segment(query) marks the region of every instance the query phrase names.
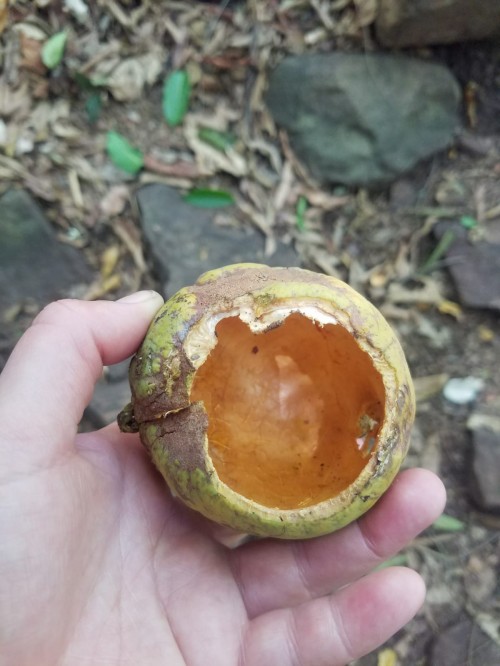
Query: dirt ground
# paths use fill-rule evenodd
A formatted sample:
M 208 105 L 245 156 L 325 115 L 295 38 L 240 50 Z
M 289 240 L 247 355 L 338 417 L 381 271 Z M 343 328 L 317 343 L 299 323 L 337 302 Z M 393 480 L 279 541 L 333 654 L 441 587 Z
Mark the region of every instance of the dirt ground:
M 485 43 L 460 44 L 417 53 L 448 64 L 464 89 L 463 132 L 452 147 L 380 192 L 320 186 L 309 178 L 266 113 L 262 99 L 269 69 L 288 53 L 337 50 L 376 50 L 368 22 L 349 1 L 334 3 L 332 28 L 315 2 L 290 3 L 287 11 L 280 10 L 279 3 L 256 0 L 247 3 L 147 2 L 88 2 L 89 14 L 78 20 L 61 2 L 13 2 L 1 39 L 0 118 L 4 118 L 5 133 L 0 159 L 0 193 L 21 184 L 39 200 L 61 240 L 80 249 L 99 277 L 81 297 L 114 299 L 138 287 L 158 285 L 146 248 L 142 249 L 138 212 L 133 199 L 134 191 L 144 182 L 165 182 L 187 191 L 193 184 L 219 188 L 234 195 L 237 205 L 220 213 L 220 224 L 255 225 L 265 236 L 270 250 L 276 238 L 296 245 L 304 266 L 341 277 L 372 300 L 382 310 L 401 337 L 420 397 L 412 449 L 406 464 L 427 466 L 440 474 L 449 492 L 446 514 L 462 521 L 444 529 L 430 529 L 398 558 L 422 573 L 430 589 L 424 611 L 390 642 L 398 660 L 383 662 L 380 651 L 361 662 L 367 664 L 432 665 L 432 645 L 445 629 L 468 617 L 492 640 L 500 646 L 500 516 L 481 511 L 471 498 L 470 435 L 466 423 L 475 405 L 456 406 L 441 395 L 445 377 L 477 377 L 485 383 L 475 407 L 497 414 L 500 403 L 500 334 L 498 312 L 462 307 L 444 255 L 431 258 L 437 242 L 432 230 L 438 220 L 471 217 L 480 224 L 485 218 L 500 225 L 500 56 L 498 46 Z M 185 122 L 172 129 L 162 118 L 162 82 L 169 71 L 183 67 L 194 85 Z M 105 151 L 106 131 L 118 131 L 149 158 L 139 174 L 126 176 L 112 164 Z M 237 136 L 228 164 L 215 164 L 192 128 L 202 124 Z M 49 71 L 40 60 L 43 40 L 63 29 L 68 35 L 63 60 Z M 127 58 L 133 71 L 109 83 L 111 73 Z M 296 208 L 300 196 L 309 201 L 303 225 L 298 223 Z M 457 664 L 484 666 L 472 652 Z

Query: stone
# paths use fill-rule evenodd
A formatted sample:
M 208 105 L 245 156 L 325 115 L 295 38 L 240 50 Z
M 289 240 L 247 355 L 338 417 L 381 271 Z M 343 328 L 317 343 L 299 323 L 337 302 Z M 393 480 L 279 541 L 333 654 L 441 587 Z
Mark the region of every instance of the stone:
M 278 243 L 276 251 L 272 256 L 266 257 L 264 253 L 264 237 L 257 230 L 222 227 L 214 225 L 215 210 L 199 208 L 185 202 L 177 189 L 161 184 L 150 184 L 138 189 L 137 196 L 143 232 L 151 253 L 158 276 L 164 286 L 164 296 L 170 296 L 184 286 L 192 284 L 204 272 L 213 268 L 233 263 L 246 262 L 264 263 L 273 266 L 298 266 L 300 262 L 297 254 L 293 248 L 282 243 Z
M 480 509 L 487 512 L 500 512 L 500 417 L 484 415 L 477 413 L 470 417 L 468 426 L 472 433 L 472 462 L 470 478 L 470 489 L 472 497 Z
M 16 309 L 21 313 L 25 307 L 29 309 L 31 316 L 53 299 L 74 295 L 82 285 L 91 283 L 93 276 L 81 252 L 69 246 L 59 242 L 53 229 L 34 200 L 27 192 L 20 189 L 13 189 L 6 192 L 0 199 L 0 321 L 1 325 L 0 340 L 0 368 L 16 340 L 29 322 L 16 315 Z
M 439 633 L 432 646 L 429 666 L 456 666 L 468 663 L 475 663 L 484 666 L 498 666 L 500 662 L 500 647 L 471 620 L 466 619 Z M 469 661 L 466 655 L 473 655 L 473 661 Z
M 390 183 L 420 162 L 449 145 L 459 124 L 460 88 L 447 68 L 435 63 L 401 55 L 332 53 L 325 55 L 303 55 L 286 58 L 271 74 L 266 102 L 277 124 L 288 132 L 292 148 L 314 177 L 323 182 L 351 185 L 372 186 Z
M 486 308 L 500 311 L 500 245 L 497 231 L 494 224 L 483 224 L 481 240 L 471 240 L 467 229 L 458 222 L 441 221 L 434 227 L 434 233 L 439 240 L 446 233 L 453 233 L 454 237 L 446 252 L 447 264 L 458 293 L 460 301 L 463 305 L 474 308 Z
M 450 43 L 487 38 L 500 34 L 500 2 L 493 0 L 380 0 L 376 21 L 376 32 L 378 40 L 386 47 L 403 47 Z

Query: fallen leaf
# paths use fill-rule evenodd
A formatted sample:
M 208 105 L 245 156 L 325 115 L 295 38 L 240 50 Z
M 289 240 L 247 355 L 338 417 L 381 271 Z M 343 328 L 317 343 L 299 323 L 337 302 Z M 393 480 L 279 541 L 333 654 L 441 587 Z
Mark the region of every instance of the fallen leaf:
M 131 174 L 135 174 L 143 168 L 144 164 L 144 160 L 143 153 L 131 145 L 123 136 L 116 132 L 110 130 L 107 134 L 106 150 L 113 163 L 124 171 Z
M 152 155 L 149 154 L 144 156 L 144 168 L 155 173 L 178 178 L 187 178 L 192 179 L 199 178 L 202 173 L 195 163 L 183 160 L 172 163 L 166 163 L 156 158 Z
M 195 188 L 183 197 L 184 201 L 192 205 L 204 208 L 217 208 L 232 205 L 235 203 L 234 198 L 231 193 L 225 191 L 200 188 Z
M 396 652 L 390 648 L 386 648 L 379 652 L 377 656 L 377 666 L 397 666 L 398 661 Z
M 156 48 L 149 53 L 142 56 L 127 58 L 120 62 L 111 73 L 106 80 L 105 85 L 111 92 L 114 98 L 119 101 L 131 101 L 139 99 L 143 94 L 145 85 L 153 85 L 160 75 L 162 70 L 164 57 L 163 49 Z
M 458 321 L 463 320 L 463 313 L 462 309 L 458 303 L 448 300 L 444 300 L 438 305 L 438 309 L 442 314 L 446 314 L 451 316 Z
M 305 215 L 308 205 L 308 201 L 304 196 L 300 196 L 297 201 L 296 208 L 296 225 L 300 232 L 305 229 Z
M 407 287 L 402 284 L 395 282 L 390 285 L 388 291 L 388 300 L 393 303 L 408 304 L 421 304 L 438 305 L 442 302 L 443 298 L 441 294 L 437 283 L 431 278 L 420 278 L 418 287 L 412 288 Z
M 137 268 L 139 269 L 140 274 L 144 274 L 147 268 L 142 249 L 141 240 L 140 235 L 136 227 L 127 220 L 120 218 L 113 218 L 111 221 L 111 225 L 115 234 L 123 243 L 131 255 Z
M 21 60 L 19 64 L 21 67 L 39 74 L 44 74 L 46 71 L 45 65 L 42 61 L 42 44 L 40 40 L 29 37 L 24 31 L 20 31 L 20 42 Z
M 378 0 L 354 0 L 356 20 L 357 24 L 362 28 L 367 26 L 374 22 L 377 14 L 378 6 Z
M 467 525 L 462 521 L 454 517 L 444 514 L 442 514 L 437 520 L 432 523 L 432 527 L 437 530 L 447 532 L 455 532 L 464 531 Z
M 496 416 L 489 414 L 473 413 L 469 418 L 467 422 L 467 426 L 469 430 L 489 429 L 495 432 L 500 434 L 500 416 Z
M 414 378 L 413 380 L 417 402 L 423 402 L 440 393 L 449 378 L 449 374 L 441 373 L 442 374 L 437 374 Z
M 114 271 L 117 265 L 118 261 L 120 257 L 120 249 L 118 245 L 111 245 L 105 249 L 100 258 L 100 273 L 103 280 L 104 280 L 110 277 Z
M 110 189 L 100 202 L 99 207 L 102 213 L 108 217 L 112 217 L 123 212 L 124 209 L 129 198 L 129 190 L 127 186 L 122 184 L 111 187 Z
M 212 128 L 204 126 L 206 127 L 200 127 L 198 131 L 198 137 L 203 141 L 219 151 L 224 152 L 234 144 L 235 140 L 234 135 L 228 132 L 222 132 Z
M 55 34 L 46 41 L 42 47 L 41 56 L 43 64 L 49 69 L 53 69 L 59 65 L 63 57 L 68 35 L 64 30 Z
M 480 325 L 478 328 L 478 333 L 479 339 L 483 342 L 491 342 L 495 339 L 495 334 L 493 330 L 488 327 L 484 325 Z
M 175 126 L 181 123 L 187 111 L 191 92 L 191 87 L 186 70 L 178 70 L 171 73 L 165 81 L 163 91 L 163 115 L 168 125 Z
M 5 28 L 7 24 L 8 18 L 8 8 L 9 0 L 0 0 L 0 34 L 2 33 Z

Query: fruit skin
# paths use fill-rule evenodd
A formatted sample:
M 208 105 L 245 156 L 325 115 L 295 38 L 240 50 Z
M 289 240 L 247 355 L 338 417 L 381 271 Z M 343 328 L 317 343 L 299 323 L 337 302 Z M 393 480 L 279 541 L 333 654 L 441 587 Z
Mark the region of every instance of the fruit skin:
M 257 264 L 236 264 L 204 273 L 192 287 L 183 288 L 165 304 L 155 317 L 141 347 L 132 361 L 129 375 L 133 401 L 119 416 L 120 427 L 127 432 L 138 430 L 143 443 L 174 494 L 195 510 L 227 527 L 254 535 L 293 539 L 314 537 L 335 531 L 362 515 L 378 500 L 393 480 L 408 449 L 415 408 L 413 385 L 402 349 L 394 333 L 377 309 L 345 283 L 330 277 L 296 268 L 271 268 Z M 292 305 L 313 306 L 335 317 L 338 322 L 353 333 L 360 348 L 369 354 L 375 367 L 381 374 L 386 392 L 385 417 L 378 436 L 375 450 L 356 481 L 335 497 L 312 506 L 295 510 L 285 510 L 268 508 L 238 494 L 220 481 L 209 457 L 207 435 L 208 417 L 201 402 L 190 403 L 190 391 L 197 365 L 201 364 L 210 349 L 198 350 L 190 342 L 199 328 L 202 341 L 204 322 L 216 313 L 229 312 L 249 307 L 257 319 L 275 309 Z

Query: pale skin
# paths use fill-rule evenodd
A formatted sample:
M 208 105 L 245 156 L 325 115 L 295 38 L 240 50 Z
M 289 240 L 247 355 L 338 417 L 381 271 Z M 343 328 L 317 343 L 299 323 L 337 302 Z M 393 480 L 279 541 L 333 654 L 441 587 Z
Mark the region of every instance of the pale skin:
M 441 481 L 428 471 L 415 469 L 402 472 L 387 493 L 366 516 L 335 534 L 304 542 L 259 541 L 231 551 L 215 541 L 208 523 L 173 501 L 136 435 L 123 435 L 114 424 L 97 432 L 77 435 L 77 427 L 103 366 L 123 360 L 136 350 L 162 300 L 155 292 L 142 292 L 118 303 L 61 301 L 46 308 L 19 342 L 0 378 L 0 666 L 41 666 L 202 666 L 340 666 L 373 650 L 409 621 L 423 604 L 425 589 L 419 574 L 405 568 L 372 569 L 404 547 L 442 512 L 446 496 Z

